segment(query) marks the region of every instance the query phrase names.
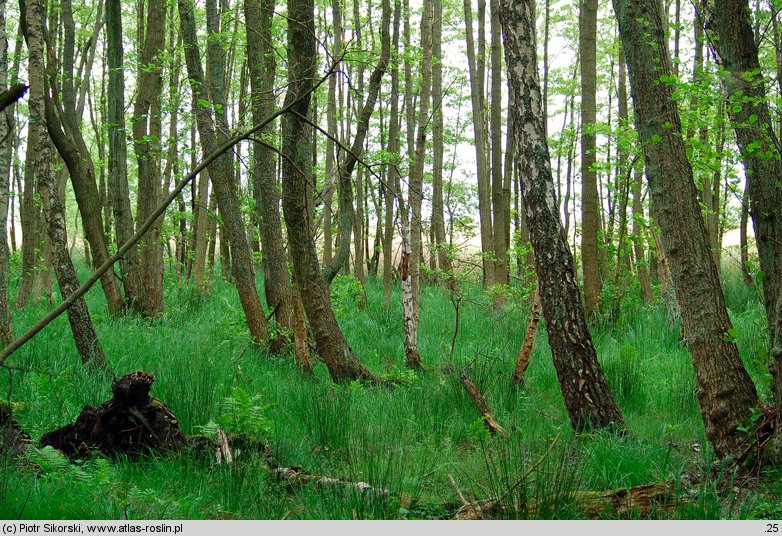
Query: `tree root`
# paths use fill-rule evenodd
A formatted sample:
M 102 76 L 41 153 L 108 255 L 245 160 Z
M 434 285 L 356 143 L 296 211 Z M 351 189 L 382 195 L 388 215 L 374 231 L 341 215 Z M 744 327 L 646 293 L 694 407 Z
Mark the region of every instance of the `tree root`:
M 70 457 L 83 457 L 96 450 L 108 455 L 126 454 L 137 455 L 151 451 L 177 451 L 187 443 L 176 418 L 166 404 L 148 395 L 155 378 L 149 373 L 138 371 L 122 377 L 112 385 L 113 398 L 96 407 L 85 406 L 75 422 L 44 434 L 39 441 L 41 445 L 57 448 Z

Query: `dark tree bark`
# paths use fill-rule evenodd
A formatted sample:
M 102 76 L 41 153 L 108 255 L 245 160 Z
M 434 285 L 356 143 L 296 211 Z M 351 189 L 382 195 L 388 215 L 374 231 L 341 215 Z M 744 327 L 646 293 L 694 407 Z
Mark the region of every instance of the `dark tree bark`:
M 510 106 L 514 114 L 512 125 L 523 185 L 522 193 L 533 246 L 541 301 L 556 371 L 572 425 L 577 430 L 623 425 L 622 416 L 602 372 L 585 318 L 572 258 L 560 219 L 555 193 L 545 132 L 536 58 L 532 0 L 500 0 L 500 15 L 505 41 L 505 55 L 510 85 Z
M 763 278 L 764 304 L 772 340 L 776 321 L 776 307 L 782 287 L 782 189 L 779 182 L 782 175 L 782 164 L 779 141 L 774 129 L 766 95 L 764 79 L 758 59 L 758 50 L 750 20 L 750 10 L 747 0 L 714 0 L 712 9 L 706 9 L 707 29 L 712 30 L 717 38 L 711 40 L 719 63 L 726 74 L 721 80 L 728 104 L 727 109 L 746 170 L 746 177 L 749 200 L 749 214 L 752 219 Z
M 290 333 L 293 328 L 293 298 L 283 239 L 280 210 L 279 186 L 276 173 L 277 165 L 275 152 L 257 141 L 253 146 L 253 164 L 251 171 L 256 214 L 260 231 L 266 300 L 270 307 L 274 309 L 276 322 L 284 330 L 272 342 L 272 350 L 279 353 L 287 338 L 284 332 Z M 247 31 L 247 58 L 250 76 L 253 122 L 258 124 L 273 113 L 275 108 L 274 81 L 276 70 L 275 52 L 272 45 L 271 23 L 275 0 L 244 0 L 244 8 Z M 258 133 L 258 137 L 265 140 L 273 139 L 277 130 L 275 122 L 268 125 Z
M 141 49 L 140 59 L 142 67 L 138 76 L 137 99 L 134 105 L 132 131 L 138 163 L 138 191 L 137 220 L 144 223 L 158 206 L 162 196 L 161 186 L 162 180 L 161 172 L 162 138 L 161 98 L 163 87 L 161 53 L 165 47 L 166 13 L 164 0 L 149 0 L 145 33 L 146 38 Z M 141 286 L 137 294 L 138 307 L 146 317 L 154 318 L 163 313 L 163 245 L 160 240 L 163 219 L 161 216 L 139 243 L 138 250 Z
M 108 171 L 108 193 L 114 221 L 117 247 L 121 247 L 133 234 L 134 230 L 127 173 L 127 140 L 125 116 L 124 54 L 122 40 L 121 0 L 108 0 L 106 4 L 106 34 L 107 48 L 106 57 L 108 73 L 107 108 L 109 148 Z M 138 256 L 138 252 L 134 247 L 120 262 L 120 270 L 123 276 L 125 296 L 126 301 L 134 306 L 141 288 Z
M 257 344 L 268 340 L 268 328 L 266 318 L 255 285 L 255 277 L 237 192 L 230 154 L 223 154 L 209 166 L 209 174 L 222 218 L 226 238 L 232 249 L 232 272 L 251 336 Z M 219 143 L 226 141 L 228 136 L 223 88 L 223 53 L 219 40 L 211 39 L 208 44 L 209 94 L 205 92 L 205 80 L 198 48 L 192 0 L 179 0 L 180 27 L 183 39 L 187 69 L 193 96 L 193 104 L 203 153 L 208 155 L 214 152 Z M 216 13 L 214 1 L 210 0 L 207 5 L 210 31 L 214 31 Z M 216 119 L 212 113 L 212 108 L 216 113 Z
M 727 334 L 731 328 L 718 275 L 711 254 L 691 169 L 682 138 L 681 125 L 671 86 L 660 81 L 671 74 L 671 64 L 664 36 L 659 5 L 653 0 L 613 0 L 622 42 L 627 59 L 639 138 L 643 151 L 649 185 L 654 220 L 660 226 L 663 249 L 668 262 L 696 375 L 696 393 L 704 421 L 706 434 L 720 458 L 735 453 L 747 436 L 737 428 L 747 422 L 750 408 L 758 403 L 755 387 L 742 362 L 736 345 Z
M 319 354 L 326 364 L 333 380 L 337 382 L 373 378 L 370 372 L 362 365 L 349 346 L 334 316 L 320 270 L 310 218 L 309 201 L 306 184 L 311 180 L 311 139 L 312 130 L 307 120 L 309 110 L 315 70 L 315 48 L 314 5 L 313 0 L 288 0 L 288 87 L 284 106 L 291 106 L 291 113 L 284 115 L 282 122 L 282 152 L 287 156 L 282 159 L 283 187 L 282 203 L 295 275 L 307 317 L 314 333 Z

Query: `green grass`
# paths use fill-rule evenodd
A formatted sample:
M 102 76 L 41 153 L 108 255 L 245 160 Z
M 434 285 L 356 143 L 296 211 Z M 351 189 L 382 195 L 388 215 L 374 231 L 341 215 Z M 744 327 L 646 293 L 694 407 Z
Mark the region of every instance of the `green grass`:
M 162 459 L 110 460 L 99 457 L 71 464 L 47 449 L 30 455 L 37 465 L 18 467 L 0 462 L 0 518 L 358 518 L 365 519 L 434 518 L 449 516 L 458 503 L 449 475 L 470 500 L 500 496 L 538 460 L 559 434 L 558 444 L 536 469 L 505 499 L 521 517 L 580 517 L 567 495 L 575 490 L 603 490 L 673 479 L 688 502 L 676 514 L 682 518 L 738 518 L 779 515 L 780 474 L 770 472 L 759 484 L 718 492 L 731 475 L 714 476 L 697 402 L 691 360 L 663 306 L 647 306 L 629 293 L 614 326 L 595 325 L 593 335 L 605 372 L 632 433 L 620 436 L 605 433 L 574 435 L 565 410 L 542 324 L 523 388 L 512 388 L 509 381 L 526 322 L 526 305 L 511 305 L 501 314 L 492 313 L 490 301 L 478 288 L 467 287 L 454 359 L 449 359 L 454 313 L 447 295 L 436 285 L 422 289 L 419 346 L 428 371 L 417 375 L 403 369 L 401 306 L 397 287 L 392 308 L 382 306 L 382 282 L 369 280 L 366 308 L 340 303 L 339 320 L 353 349 L 373 372 L 400 380 L 398 388 L 332 384 L 323 364 L 317 362 L 315 380 L 301 379 L 290 356 L 269 356 L 249 346 L 235 289 L 217 280 L 211 295 L 202 299 L 168 281 L 165 318 L 153 323 L 134 317 L 110 319 L 99 287 L 87 295 L 105 353 L 117 375 L 141 369 L 155 374 L 153 393 L 172 408 L 186 433 L 193 434 L 226 411 L 222 401 L 236 392 L 247 394 L 265 419 L 271 451 L 279 464 L 351 481 L 362 481 L 414 500 L 404 502 L 350 489 L 307 486 L 292 488 L 271 478 L 265 461 L 258 454 L 244 454 L 231 466 L 218 466 L 192 453 Z M 0 398 L 10 392 L 18 420 L 33 437 L 74 420 L 84 404 L 96 404 L 110 397 L 108 381 L 88 375 L 80 366 L 64 315 L 9 360 L 25 371 L 1 371 Z M 763 352 L 767 348 L 763 312 L 755 292 L 730 275 L 726 283 L 726 295 L 743 357 L 763 396 L 769 395 Z M 458 378 L 459 371 L 467 371 L 485 395 L 498 420 L 510 433 L 509 439 L 489 437 Z M 14 312 L 15 332 L 20 333 L 48 311 L 48 303 Z

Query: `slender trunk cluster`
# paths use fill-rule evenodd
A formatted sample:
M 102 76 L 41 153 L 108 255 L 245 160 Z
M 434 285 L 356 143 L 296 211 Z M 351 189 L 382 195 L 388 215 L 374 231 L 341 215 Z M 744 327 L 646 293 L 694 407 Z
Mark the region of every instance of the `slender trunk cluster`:
M 214 152 L 218 145 L 228 140 L 228 133 L 223 86 L 224 75 L 222 46 L 217 39 L 211 39 L 208 44 L 207 62 L 209 74 L 209 86 L 206 86 L 197 42 L 192 0 L 178 0 L 180 27 L 182 35 L 189 80 L 193 96 L 193 106 L 203 153 L 208 155 Z M 255 286 L 255 276 L 240 206 L 230 154 L 223 154 L 209 166 L 209 175 L 214 188 L 218 206 L 222 216 L 225 241 L 232 246 L 232 258 L 231 269 L 251 336 L 255 342 L 262 343 L 268 339 L 268 329 L 266 317 Z M 214 0 L 209 0 L 207 4 L 210 29 L 215 31 L 216 7 Z

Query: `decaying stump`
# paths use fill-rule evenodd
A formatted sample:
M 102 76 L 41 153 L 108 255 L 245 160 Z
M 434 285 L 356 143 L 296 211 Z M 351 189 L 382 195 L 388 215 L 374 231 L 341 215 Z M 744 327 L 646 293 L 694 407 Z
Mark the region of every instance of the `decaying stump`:
M 463 373 L 460 377 L 461 382 L 470 395 L 476 408 L 482 415 L 486 427 L 491 434 L 498 434 L 507 438 L 508 432 L 502 426 L 497 423 L 492 414 L 487 402 L 470 377 Z
M 11 407 L 0 401 L 0 456 L 4 457 L 8 455 L 12 458 L 22 455 L 28 448 L 31 443 L 30 437 L 13 417 Z
M 75 422 L 45 434 L 40 440 L 41 446 L 51 446 L 60 450 L 69 456 L 83 456 L 96 449 L 108 455 L 123 453 L 132 455 L 150 451 L 174 451 L 185 445 L 185 438 L 180 429 L 178 421 L 165 403 L 148 395 L 155 378 L 149 373 L 138 371 L 122 377 L 112 385 L 113 398 L 97 407 L 85 406 Z

